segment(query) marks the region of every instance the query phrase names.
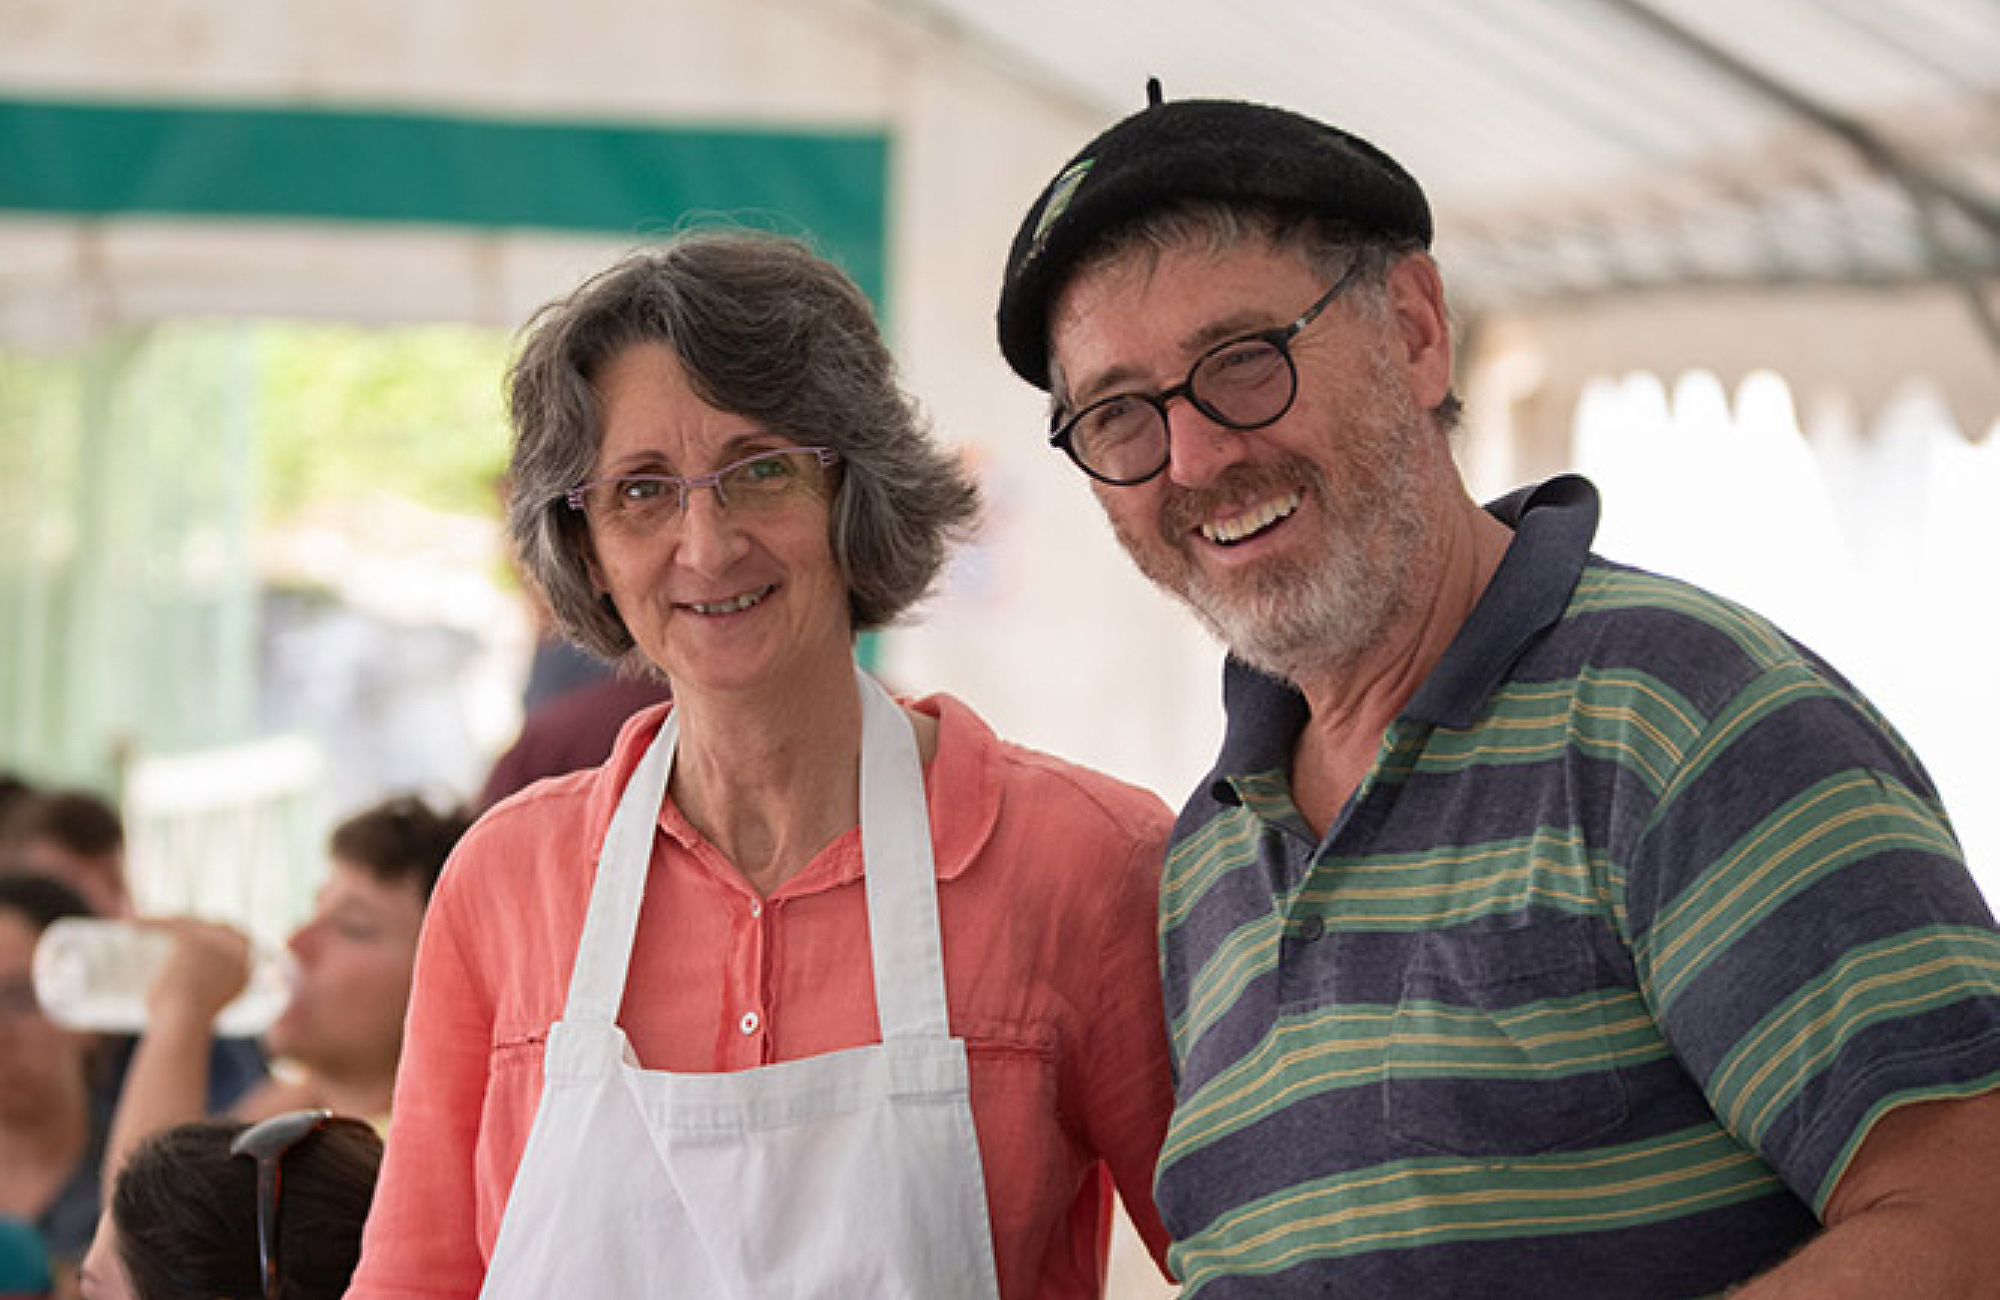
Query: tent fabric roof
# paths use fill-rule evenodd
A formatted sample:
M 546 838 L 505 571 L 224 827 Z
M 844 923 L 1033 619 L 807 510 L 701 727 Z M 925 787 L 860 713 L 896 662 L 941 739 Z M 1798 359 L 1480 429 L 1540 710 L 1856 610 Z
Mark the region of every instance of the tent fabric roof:
M 2000 257 L 2000 8 L 1990 0 L 1413 0 L 1392 5 L 1311 0 L 1097 0 L 1082 6 L 1067 0 L 900 0 L 899 7 L 952 27 L 1107 121 L 1140 107 L 1145 77 L 1160 76 L 1169 99 L 1214 95 L 1265 99 L 1341 125 L 1385 147 L 1423 181 L 1438 213 L 1438 245 L 1462 307 L 1477 311 L 1694 285 L 1952 285 L 1990 300 Z
M 1425 185 L 1438 218 L 1437 252 L 1470 345 L 1521 320 L 1547 320 L 1548 421 L 1560 422 L 1582 364 L 1658 368 L 1665 343 L 1648 321 L 1673 316 L 1672 358 L 1730 375 L 1775 363 L 1769 330 L 1782 328 L 1788 378 L 1838 381 L 1867 406 L 1916 373 L 1937 382 L 1965 431 L 1980 438 L 2000 415 L 2000 12 L 1995 0 L 1075 0 L 643 0 L 447 0 L 414 8 L 404 0 L 245 9 L 231 0 L 0 0 L 0 100 L 118 102 L 174 113 L 192 104 L 456 116 L 487 123 L 876 132 L 888 145 L 885 281 L 900 345 L 929 384 L 976 417 L 1019 395 L 993 353 L 988 312 L 1000 260 L 1025 200 L 1087 135 L 1140 106 L 1149 75 L 1172 97 L 1227 96 L 1276 102 L 1348 127 L 1395 154 Z M 385 320 L 470 319 L 507 327 L 653 226 L 603 236 L 526 226 L 480 229 L 257 217 L 226 225 L 143 212 L 52 212 L 0 210 L 0 338 L 63 341 L 123 323 L 221 311 Z M 1893 340 L 1850 360 L 1852 338 Z

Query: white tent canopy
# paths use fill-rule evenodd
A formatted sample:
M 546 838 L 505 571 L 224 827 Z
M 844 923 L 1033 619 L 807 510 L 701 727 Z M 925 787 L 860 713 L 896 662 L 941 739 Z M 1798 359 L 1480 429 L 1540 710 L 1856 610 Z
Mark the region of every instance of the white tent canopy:
M 436 210 L 399 214 L 358 158 L 337 152 L 283 161 L 300 192 L 356 182 L 334 203 L 229 200 L 237 185 L 183 186 L 175 207 L 66 207 L 46 197 L 51 174 L 122 175 L 119 158 L 24 156 L 31 121 L 78 130 L 72 109 L 193 118 L 304 130 L 365 118 L 396 139 L 547 133 L 559 140 L 638 137 L 672 151 L 685 135 L 874 142 L 881 158 L 876 235 L 834 242 L 867 261 L 905 374 L 948 438 L 977 456 L 990 500 L 989 528 L 924 627 L 898 639 L 892 669 L 967 694 L 1012 734 L 1127 772 L 1173 796 L 1205 758 L 1214 733 L 1213 653 L 1182 615 L 1132 577 L 1070 470 L 1043 445 L 1041 400 L 1001 364 L 991 326 L 999 266 L 1025 204 L 1082 141 L 1140 103 L 1150 74 L 1175 98 L 1218 94 L 1267 100 L 1327 118 L 1378 142 L 1419 176 L 1436 207 L 1439 255 L 1464 334 L 1462 386 L 1472 399 L 1467 457 L 1496 488 L 1567 462 L 1575 397 L 1594 376 L 1707 368 L 1729 381 L 1762 367 L 1782 371 L 1802 399 L 1837 394 L 1864 414 L 1914 380 L 1940 391 L 1964 434 L 1982 439 L 2000 411 L 1994 272 L 2000 264 L 2000 9 L 1989 0 L 1502 0 L 686 0 L 345 0 L 340 5 L 244 4 L 239 0 L 0 0 L 0 345 L 62 348 L 126 325 L 212 315 L 514 325 L 621 249 L 687 216 L 667 209 L 591 227 L 508 207 L 563 198 L 552 179 L 498 201 L 471 154 L 439 153 L 488 204 L 464 223 Z M 756 168 L 741 199 L 704 198 L 709 209 L 772 211 L 772 168 Z M 1118 682 L 1128 726 L 1098 725 L 1106 682 Z
M 878 132 L 889 143 L 888 308 L 913 369 L 981 411 L 1008 388 L 987 329 L 997 267 L 1014 220 L 1049 171 L 1089 133 L 1139 104 L 1143 78 L 1159 74 L 1171 97 L 1221 94 L 1265 99 L 1328 118 L 1383 144 L 1424 181 L 1438 213 L 1439 254 L 1467 325 L 1503 315 L 1572 323 L 1610 302 L 1627 315 L 1609 334 L 1637 365 L 1659 341 L 1686 357 L 1687 326 L 1656 336 L 1632 325 L 1653 293 L 1676 292 L 1678 321 L 1708 305 L 1696 358 L 1728 374 L 1770 364 L 1768 333 L 1728 328 L 1746 299 L 1800 301 L 1817 324 L 1784 345 L 1786 371 L 1808 387 L 1839 379 L 1871 404 L 1902 379 L 1903 351 L 1844 353 L 1837 339 L 1863 332 L 1922 338 L 1933 380 L 1975 436 L 2000 406 L 1994 279 L 2000 248 L 2000 9 L 1971 0 L 1347 0 L 1097 0 L 1081 6 L 1056 0 L 756 0 L 591 0 L 557 7 L 514 0 L 358 0 L 338 6 L 245 6 L 232 0 L 0 0 L 0 97 L 21 105 L 110 104 L 145 110 L 242 107 L 512 124 Z M 124 321 L 243 312 L 368 320 L 467 319 L 505 326 L 644 231 L 448 225 L 303 213 L 38 212 L 16 181 L 0 180 L 0 338 L 53 341 Z M 355 158 L 312 160 L 336 188 L 345 167 L 368 183 Z

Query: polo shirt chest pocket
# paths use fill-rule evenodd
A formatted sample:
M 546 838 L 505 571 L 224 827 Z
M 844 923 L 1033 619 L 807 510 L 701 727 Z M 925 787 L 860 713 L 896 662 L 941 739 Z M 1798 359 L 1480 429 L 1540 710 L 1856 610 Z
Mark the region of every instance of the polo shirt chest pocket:
M 1629 1111 L 1626 1084 L 1618 1069 L 1622 1036 L 1650 1037 L 1642 1006 L 1596 949 L 1599 926 L 1589 917 L 1542 917 L 1518 927 L 1440 931 L 1419 935 L 1408 962 L 1385 1048 L 1383 1091 L 1385 1130 L 1393 1142 L 1427 1152 L 1483 1157 L 1533 1154 L 1578 1148 L 1602 1139 L 1626 1122 Z

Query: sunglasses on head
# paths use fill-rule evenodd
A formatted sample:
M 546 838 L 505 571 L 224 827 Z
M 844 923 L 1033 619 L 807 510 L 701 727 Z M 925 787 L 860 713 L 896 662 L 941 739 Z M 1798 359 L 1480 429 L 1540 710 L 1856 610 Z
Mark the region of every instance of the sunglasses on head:
M 254 1159 L 257 1172 L 257 1225 L 260 1275 L 264 1300 L 278 1300 L 280 1289 L 279 1222 L 283 1159 L 292 1149 L 333 1120 L 333 1111 L 321 1108 L 295 1111 L 273 1116 L 240 1131 L 231 1141 L 229 1154 Z

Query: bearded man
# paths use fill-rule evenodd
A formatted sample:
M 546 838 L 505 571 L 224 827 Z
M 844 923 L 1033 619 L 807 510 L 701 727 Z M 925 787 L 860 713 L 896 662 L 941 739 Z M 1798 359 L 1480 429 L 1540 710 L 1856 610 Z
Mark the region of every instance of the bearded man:
M 1188 605 L 1228 648 L 1222 754 L 1182 810 L 1163 879 L 1160 921 L 1177 1101 L 1155 1188 L 1187 1295 L 1209 1300 L 1296 1295 L 1533 1297 L 1973 1297 L 2000 1288 L 2000 938 L 1919 762 L 1863 697 L 1823 662 L 1759 616 L 1685 584 L 1618 565 L 1590 552 L 1599 503 L 1589 483 L 1566 476 L 1478 506 L 1452 461 L 1452 345 L 1429 208 L 1416 180 L 1367 141 L 1287 111 L 1234 101 L 1159 102 L 1091 141 L 1034 201 L 1010 251 L 999 312 L 1001 347 L 1016 372 L 1050 394 L 1052 443 L 1074 461 L 1139 570 Z

